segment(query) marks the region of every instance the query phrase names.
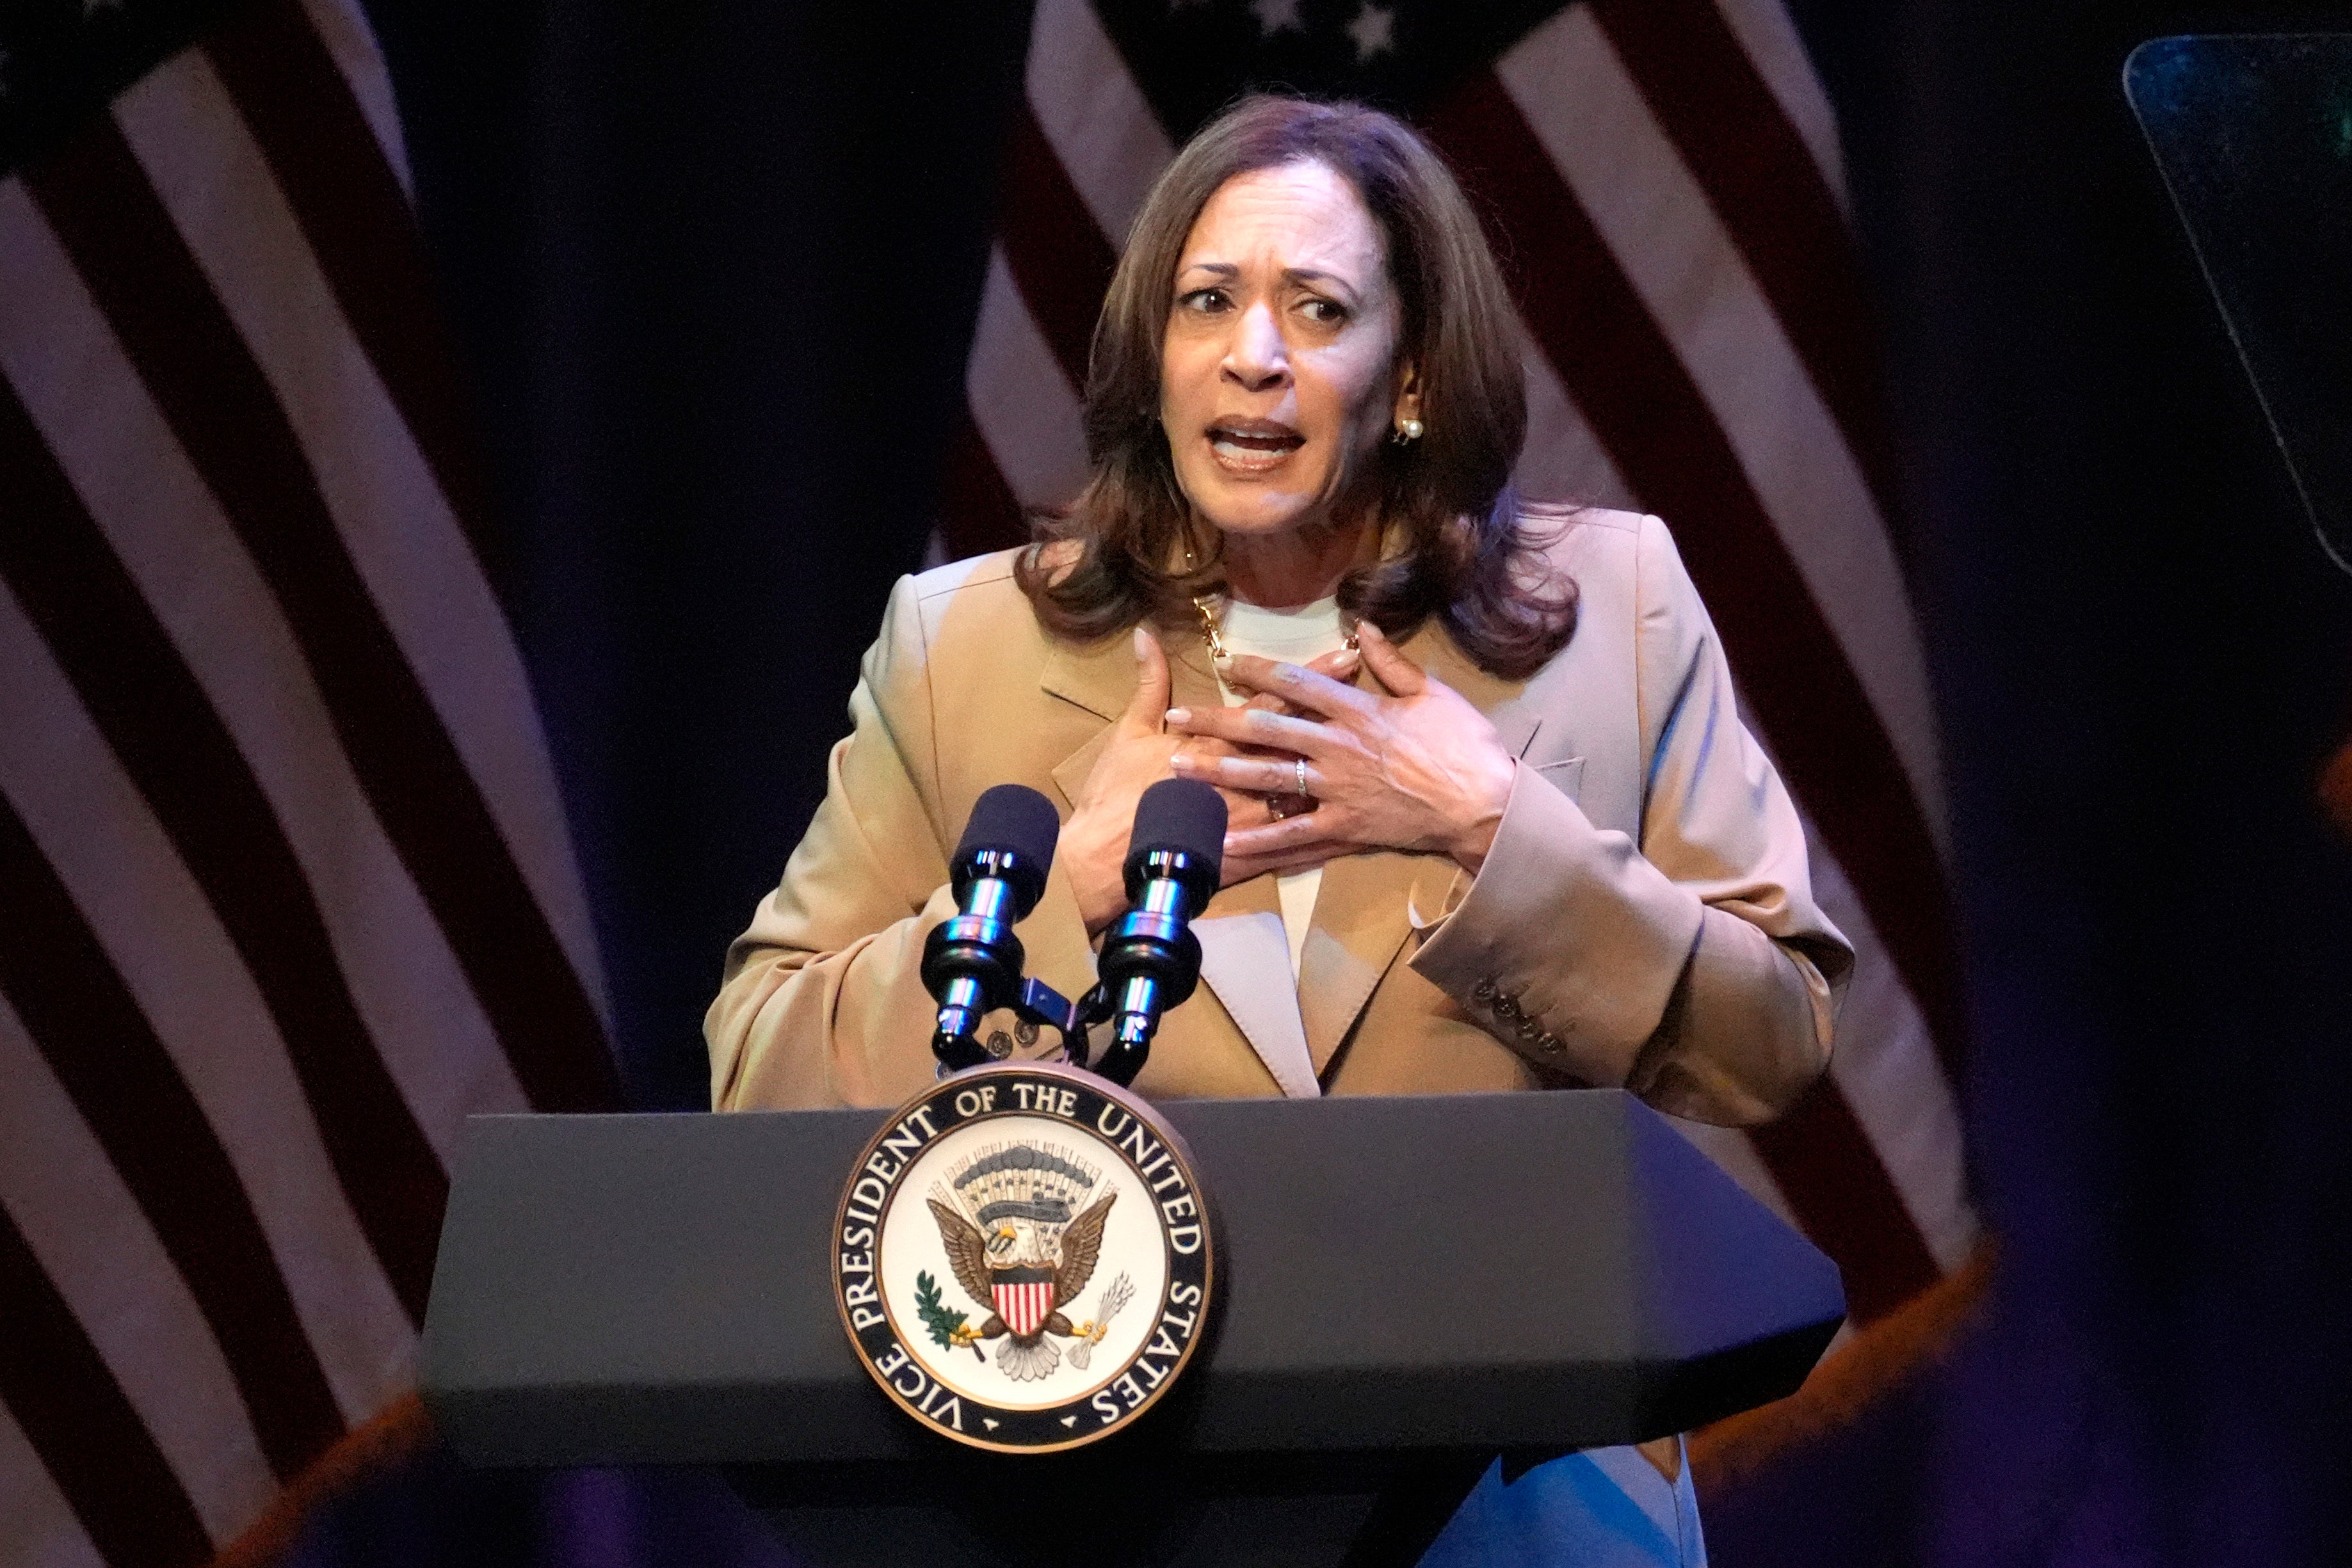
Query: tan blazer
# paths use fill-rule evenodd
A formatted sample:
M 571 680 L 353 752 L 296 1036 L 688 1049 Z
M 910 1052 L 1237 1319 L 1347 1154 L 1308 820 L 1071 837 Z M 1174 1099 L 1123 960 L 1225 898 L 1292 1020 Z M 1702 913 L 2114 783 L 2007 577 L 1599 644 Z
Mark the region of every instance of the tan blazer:
M 1475 880 L 1443 857 L 1383 852 L 1349 855 L 1328 864 L 1294 988 L 1271 875 L 1223 889 L 1200 921 L 1204 984 L 1165 1019 L 1136 1088 L 1148 1096 L 1449 1092 L 1582 1083 L 1628 1086 L 1668 1113 L 1724 1123 L 1754 1123 L 1780 1110 L 1822 1071 L 1852 950 L 1812 902 L 1801 822 L 1774 769 L 1740 722 L 1716 632 L 1658 519 L 1597 510 L 1577 514 L 1551 551 L 1580 590 L 1580 622 L 1570 644 L 1524 684 L 1483 674 L 1433 624 L 1403 649 L 1484 710 L 1522 765 L 1491 852 Z M 831 754 L 827 795 L 781 880 L 731 949 L 706 1027 L 719 1109 L 896 1103 L 931 1081 L 934 1008 L 917 973 L 925 936 L 953 911 L 946 862 L 979 793 L 1003 781 L 1037 787 L 1067 811 L 1138 679 L 1129 638 L 1076 647 L 1045 634 L 1014 581 L 1009 551 L 900 580 L 850 704 L 854 730 Z M 1070 884 L 1059 868 L 1020 932 L 1032 974 L 1073 998 L 1093 983 L 1092 952 Z M 1198 633 L 1167 633 L 1175 705 L 1213 706 L 1220 698 Z

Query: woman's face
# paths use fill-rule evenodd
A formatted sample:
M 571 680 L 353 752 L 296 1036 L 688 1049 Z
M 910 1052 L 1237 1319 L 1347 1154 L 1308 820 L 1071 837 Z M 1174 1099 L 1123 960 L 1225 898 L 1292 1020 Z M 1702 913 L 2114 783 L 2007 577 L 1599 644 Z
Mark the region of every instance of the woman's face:
M 1373 453 L 1396 420 L 1417 413 L 1410 369 L 1396 364 L 1402 314 L 1379 228 L 1348 182 L 1322 162 L 1299 162 L 1235 176 L 1217 190 L 1194 223 L 1179 257 L 1162 354 L 1161 420 L 1180 486 L 1195 513 L 1226 534 L 1267 537 L 1330 519 L 1334 505 L 1369 471 Z

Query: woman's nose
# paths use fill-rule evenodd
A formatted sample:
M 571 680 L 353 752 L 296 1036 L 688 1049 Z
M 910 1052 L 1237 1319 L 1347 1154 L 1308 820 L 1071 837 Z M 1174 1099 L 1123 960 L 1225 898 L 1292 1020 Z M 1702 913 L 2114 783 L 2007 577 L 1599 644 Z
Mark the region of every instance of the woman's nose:
M 1237 314 L 1224 367 L 1227 374 L 1236 380 L 1245 390 L 1254 391 L 1278 384 L 1287 374 L 1286 347 L 1271 311 L 1265 305 L 1254 305 Z

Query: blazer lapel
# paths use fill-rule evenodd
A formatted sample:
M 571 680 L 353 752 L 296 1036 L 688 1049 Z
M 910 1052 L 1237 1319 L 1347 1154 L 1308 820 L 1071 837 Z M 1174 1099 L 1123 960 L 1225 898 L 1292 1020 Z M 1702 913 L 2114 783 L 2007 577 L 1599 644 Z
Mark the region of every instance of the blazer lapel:
M 1326 862 L 1309 929 L 1302 947 L 1297 998 L 1312 1061 L 1318 1075 L 1327 1069 L 1411 930 L 1405 910 L 1423 856 L 1381 852 L 1352 854 Z
M 1192 927 L 1202 948 L 1201 977 L 1286 1096 L 1314 1097 L 1321 1093 L 1303 1026 L 1298 993 L 1290 969 L 1287 938 L 1277 906 L 1274 877 L 1263 875 L 1221 890 Z
M 1129 637 L 1123 636 L 1084 646 L 1054 641 L 1040 675 L 1041 689 L 1102 719 L 1105 724 L 1050 771 L 1066 806 L 1074 807 L 1085 783 L 1109 737 L 1110 727 L 1135 697 L 1139 671 Z M 1221 699 L 1203 641 L 1196 632 L 1160 632 L 1171 664 L 1171 706 L 1215 706 Z
M 1108 727 L 1132 698 L 1135 688 L 1134 663 L 1121 639 L 1081 646 L 1049 638 L 1049 651 L 1039 680 L 1043 691 L 1097 716 L 1106 723 L 1051 770 L 1066 808 L 1075 807 L 1079 791 L 1108 737 Z
M 1444 856 L 1375 851 L 1345 856 L 1327 863 L 1302 955 L 1298 984 L 1299 1002 L 1312 1060 L 1318 1075 L 1327 1069 L 1413 928 L 1412 911 L 1426 923 L 1432 912 L 1444 908 L 1459 870 Z M 1402 645 L 1403 654 L 1457 691 L 1486 714 L 1512 756 L 1526 756 L 1539 727 L 1540 718 L 1519 701 L 1525 685 L 1491 675 L 1468 661 L 1433 622 Z

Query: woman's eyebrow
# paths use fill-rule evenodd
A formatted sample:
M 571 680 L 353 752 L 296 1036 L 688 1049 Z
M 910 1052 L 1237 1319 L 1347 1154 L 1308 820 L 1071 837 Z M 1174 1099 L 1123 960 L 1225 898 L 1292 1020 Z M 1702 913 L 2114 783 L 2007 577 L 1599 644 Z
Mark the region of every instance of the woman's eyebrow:
M 1296 284 L 1314 284 L 1335 287 L 1337 291 L 1353 298 L 1358 293 L 1355 286 L 1348 277 L 1321 268 L 1286 268 L 1284 275 L 1286 282 Z
M 1354 299 L 1360 291 L 1348 277 L 1324 269 L 1309 267 L 1285 268 L 1282 277 L 1286 284 L 1318 286 L 1332 288 Z M 1240 276 L 1241 267 L 1229 262 L 1194 261 L 1186 263 L 1180 268 L 1178 276 L 1200 272 L 1228 282 Z

